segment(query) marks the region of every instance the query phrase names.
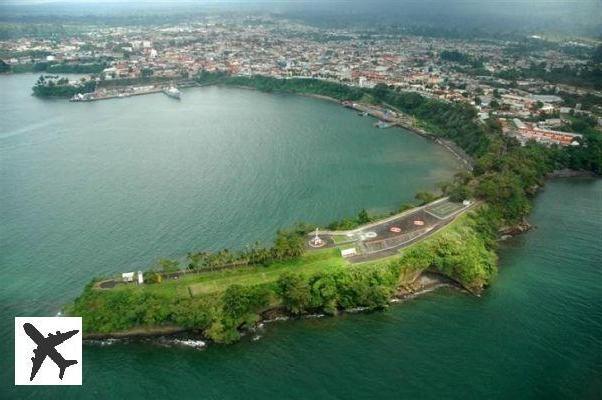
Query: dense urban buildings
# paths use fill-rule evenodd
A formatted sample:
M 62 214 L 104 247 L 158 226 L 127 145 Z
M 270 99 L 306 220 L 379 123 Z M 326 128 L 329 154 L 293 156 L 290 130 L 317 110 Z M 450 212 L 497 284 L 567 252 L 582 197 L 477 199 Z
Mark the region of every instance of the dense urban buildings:
M 595 42 L 587 39 L 554 41 L 535 35 L 515 40 L 431 37 L 355 29 L 324 29 L 270 16 L 204 16 L 197 21 L 164 26 L 90 27 L 75 35 L 40 38 L 25 37 L 0 42 L 3 69 L 7 71 L 38 71 L 43 74 L 66 72 L 93 74 L 86 78 L 99 82 L 94 93 L 79 95 L 78 100 L 129 95 L 157 91 L 168 82 L 184 82 L 203 71 L 220 71 L 243 76 L 261 75 L 278 78 L 318 78 L 363 87 L 385 84 L 399 91 L 412 91 L 441 100 L 467 103 L 475 107 L 481 120 L 495 119 L 502 123 L 505 132 L 524 142 L 530 139 L 563 145 L 579 145 L 579 137 L 570 128 L 574 116 L 595 120 L 595 125 L 602 125 L 600 98 L 600 66 L 592 60 L 600 51 Z M 46 85 L 55 85 L 57 80 L 48 79 Z M 82 84 L 72 80 L 71 85 Z

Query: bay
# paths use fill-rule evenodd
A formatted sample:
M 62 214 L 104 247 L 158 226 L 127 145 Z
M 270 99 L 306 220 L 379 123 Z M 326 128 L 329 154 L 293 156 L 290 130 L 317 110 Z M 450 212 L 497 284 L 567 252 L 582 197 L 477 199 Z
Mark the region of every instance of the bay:
M 363 206 L 374 212 L 386 212 L 452 175 L 459 167 L 452 157 L 436 145 L 403 130 L 374 130 L 369 120 L 329 102 L 295 96 L 271 95 L 238 89 L 210 88 L 185 90 L 181 103 L 160 95 L 84 104 L 32 98 L 27 90 L 36 77 L 23 75 L 0 78 L 3 96 L 0 100 L 0 246 L 0 335 L 13 338 L 13 316 L 51 315 L 75 296 L 92 276 L 142 268 L 160 257 L 178 257 L 193 249 L 240 247 L 255 240 L 269 241 L 275 230 L 301 219 L 321 223 L 356 213 Z M 147 343 L 113 343 L 84 345 L 84 387 L 13 387 L 13 339 L 1 343 L 0 397 L 67 399 L 213 398 L 362 399 L 384 398 L 599 399 L 602 367 L 602 270 L 602 181 L 589 179 L 551 180 L 536 199 L 532 220 L 537 229 L 502 244 L 499 275 L 493 285 L 479 299 L 447 288 L 395 306 L 384 312 L 274 323 L 232 346 L 210 346 L 204 350 Z

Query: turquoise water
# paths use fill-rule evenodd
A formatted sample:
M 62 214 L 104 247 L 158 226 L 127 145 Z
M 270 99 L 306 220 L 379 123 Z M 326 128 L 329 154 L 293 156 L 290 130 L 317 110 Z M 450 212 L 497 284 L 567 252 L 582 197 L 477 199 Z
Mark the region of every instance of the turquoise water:
M 63 100 L 41 100 L 30 95 L 36 75 L 0 76 L 0 208 L 2 215 L 0 223 L 1 334 L 12 337 L 12 317 L 22 315 L 54 315 L 62 305 L 74 298 L 92 277 L 145 268 L 160 257 L 179 257 L 196 250 L 242 247 L 255 241 L 271 242 L 276 230 L 300 220 L 321 223 L 357 214 L 362 206 L 373 212 L 388 212 L 413 199 L 416 191 L 432 189 L 459 169 L 458 162 L 439 146 L 406 131 L 374 129 L 372 118 L 364 118 L 331 102 L 296 96 L 270 95 L 246 90 L 210 87 L 185 90 L 181 102 L 160 94 L 89 103 L 74 104 Z M 12 381 L 12 348 L 7 342 L 2 348 L 2 381 Z
M 297 218 L 319 220 L 355 212 L 359 201 L 371 209 L 385 209 L 411 197 L 411 192 L 452 174 L 457 165 L 443 151 L 413 135 L 372 129 L 368 120 L 326 102 L 291 96 L 271 96 L 253 92 L 212 88 L 185 92 L 182 104 L 160 96 L 79 105 L 15 96 L 13 101 L 2 100 L 1 110 L 27 110 L 20 115 L 30 127 L 17 133 L 19 118 L 0 119 L 0 135 L 2 229 L 1 236 L 1 334 L 12 339 L 14 315 L 47 315 L 77 294 L 90 275 L 133 269 L 161 255 L 180 255 L 192 248 L 215 246 L 216 240 L 235 246 L 263 236 Z M 531 220 L 538 228 L 502 245 L 499 274 L 495 284 L 479 299 L 451 290 L 440 290 L 383 312 L 268 324 L 256 342 L 248 338 L 230 347 L 212 346 L 202 351 L 147 343 L 122 343 L 84 346 L 84 387 L 13 388 L 12 341 L 2 344 L 0 397 L 72 399 L 207 398 L 213 399 L 272 398 L 303 399 L 442 398 L 533 399 L 598 398 L 602 387 L 602 269 L 602 180 L 555 180 L 538 196 Z M 161 122 L 173 107 L 188 107 L 187 100 L 197 105 L 170 123 Z M 15 88 L 20 77 L 0 78 L 0 86 Z M 34 125 L 41 115 L 57 122 Z M 286 130 L 283 113 L 294 122 Z

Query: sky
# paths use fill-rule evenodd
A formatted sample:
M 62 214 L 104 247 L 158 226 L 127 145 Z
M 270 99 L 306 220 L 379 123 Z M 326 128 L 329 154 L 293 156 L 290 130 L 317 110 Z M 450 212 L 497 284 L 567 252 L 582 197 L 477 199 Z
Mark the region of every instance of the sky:
M 358 22 L 363 17 L 370 23 L 380 22 L 405 24 L 410 23 L 422 23 L 438 25 L 476 26 L 483 27 L 505 26 L 509 29 L 518 29 L 526 27 L 578 29 L 584 27 L 595 36 L 602 36 L 602 0 L 224 0 L 0 0 L 0 20 L 4 9 L 5 16 L 9 14 L 8 10 L 26 15 L 30 13 L 37 15 L 88 15 L 92 14 L 117 15 L 136 10 L 150 12 L 162 9 L 174 11 L 189 9 L 203 10 L 254 11 L 266 11 L 286 14 L 308 20 L 321 20 L 326 24 L 332 21 L 340 23 L 346 20 Z

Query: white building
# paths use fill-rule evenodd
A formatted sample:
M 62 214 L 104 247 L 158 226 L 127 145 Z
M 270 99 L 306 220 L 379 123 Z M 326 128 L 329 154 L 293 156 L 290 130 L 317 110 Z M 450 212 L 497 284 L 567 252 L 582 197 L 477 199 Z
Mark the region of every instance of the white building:
M 122 278 L 124 282 L 133 282 L 134 280 L 134 272 L 124 272 L 126 273 L 122 273 Z
M 351 248 L 345 249 L 341 249 L 341 256 L 344 257 L 350 257 L 358 254 L 357 253 L 355 246 Z

